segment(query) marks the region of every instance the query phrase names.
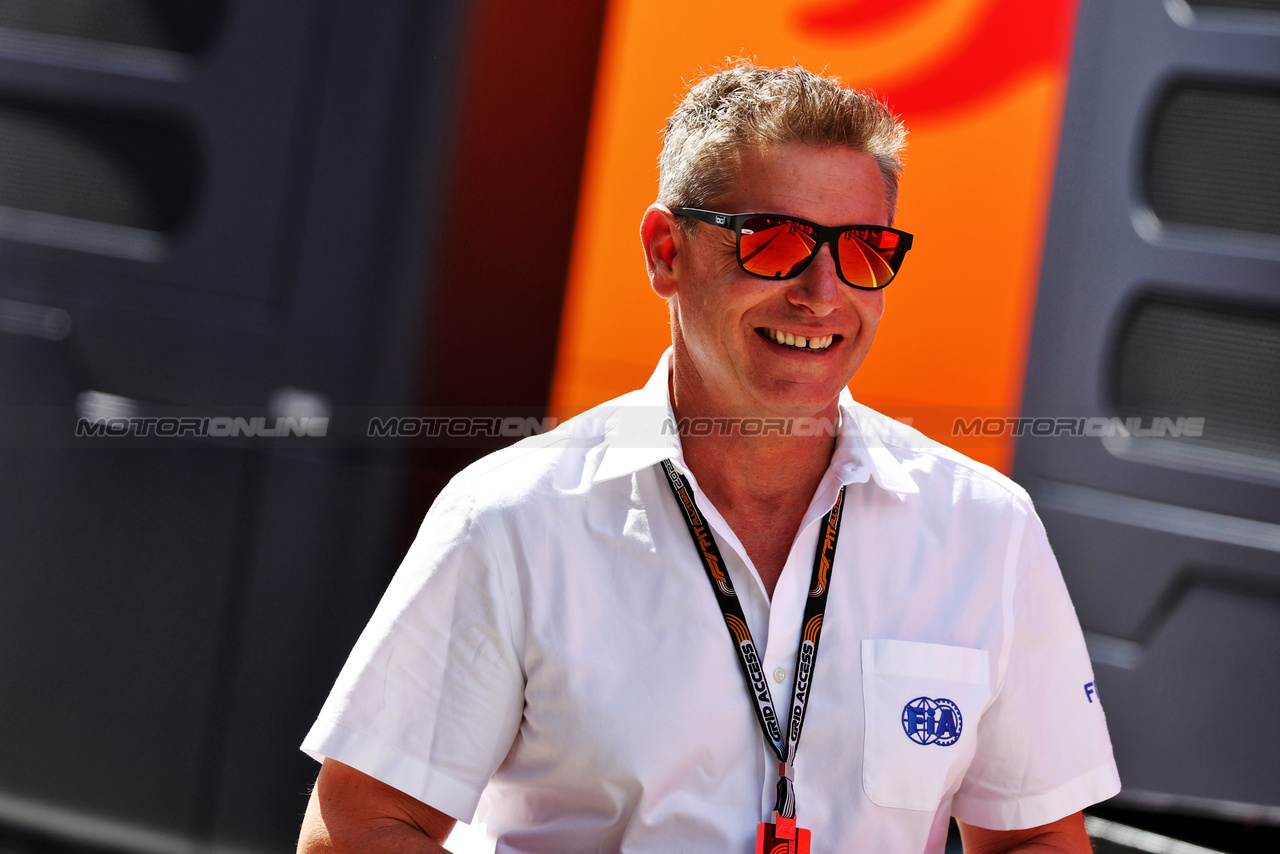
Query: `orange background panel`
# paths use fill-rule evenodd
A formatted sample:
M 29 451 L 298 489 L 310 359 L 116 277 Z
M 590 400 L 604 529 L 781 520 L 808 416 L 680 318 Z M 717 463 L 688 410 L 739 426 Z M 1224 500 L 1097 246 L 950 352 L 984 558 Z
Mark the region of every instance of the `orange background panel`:
M 1066 82 L 1075 0 L 855 0 L 743 3 L 612 0 L 606 24 L 551 402 L 554 413 L 565 417 L 642 384 L 670 339 L 666 306 L 648 287 L 638 235 L 640 216 L 656 195 L 660 130 L 690 81 L 730 56 L 748 55 L 764 66 L 798 63 L 881 93 L 906 121 L 910 134 L 896 226 L 916 234 L 916 244 L 887 294 L 887 311 L 870 356 L 850 385 L 856 397 L 1005 472 L 1012 466 L 1012 439 L 953 438 L 954 419 L 1017 413 Z

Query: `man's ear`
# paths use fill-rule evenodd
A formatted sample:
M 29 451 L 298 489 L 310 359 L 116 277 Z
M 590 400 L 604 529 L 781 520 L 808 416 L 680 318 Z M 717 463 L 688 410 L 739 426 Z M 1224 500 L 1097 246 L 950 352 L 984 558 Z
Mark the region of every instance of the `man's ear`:
M 646 266 L 653 289 L 662 299 L 669 299 L 677 294 L 678 288 L 676 268 L 685 236 L 677 226 L 675 217 L 665 205 L 656 202 L 647 209 L 642 220 L 640 231 Z

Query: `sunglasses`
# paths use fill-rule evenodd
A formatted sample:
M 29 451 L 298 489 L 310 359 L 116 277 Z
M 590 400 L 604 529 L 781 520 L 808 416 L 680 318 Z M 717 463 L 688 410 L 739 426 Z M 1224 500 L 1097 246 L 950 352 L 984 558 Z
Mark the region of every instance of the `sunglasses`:
M 778 214 L 758 213 L 730 214 L 685 207 L 671 208 L 673 214 L 688 217 L 736 232 L 737 262 L 743 271 L 754 276 L 772 279 L 789 279 L 803 273 L 823 244 L 830 243 L 838 277 L 845 283 L 857 289 L 876 290 L 886 287 L 895 277 L 912 242 L 912 234 L 887 227 L 868 225 L 824 226 L 801 219 Z

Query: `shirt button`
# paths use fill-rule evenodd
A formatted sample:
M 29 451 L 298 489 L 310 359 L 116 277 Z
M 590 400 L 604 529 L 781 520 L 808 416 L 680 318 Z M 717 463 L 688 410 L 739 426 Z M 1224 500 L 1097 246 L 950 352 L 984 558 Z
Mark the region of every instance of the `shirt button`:
M 780 667 L 773 670 L 773 677 L 777 683 L 781 683 L 785 681 L 787 675 L 785 670 Z

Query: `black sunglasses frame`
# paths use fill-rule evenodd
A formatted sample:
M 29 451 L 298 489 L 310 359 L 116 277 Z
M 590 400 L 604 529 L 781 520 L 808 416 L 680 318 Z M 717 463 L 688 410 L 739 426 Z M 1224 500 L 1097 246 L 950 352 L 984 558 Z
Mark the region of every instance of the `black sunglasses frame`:
M 906 253 L 912 247 L 913 235 L 907 232 L 883 226 L 861 224 L 837 226 L 825 226 L 793 216 L 770 213 L 754 213 L 731 214 L 686 207 L 675 207 L 670 209 L 674 215 L 687 217 L 733 231 L 736 237 L 735 252 L 739 268 L 745 273 L 754 277 L 772 280 L 786 280 L 800 275 L 810 264 L 824 244 L 830 243 L 838 277 L 848 286 L 861 290 L 881 290 L 896 278 Z M 751 271 L 746 268 L 742 259 L 742 226 L 748 221 L 757 217 L 794 222 L 813 229 L 816 241 L 810 255 L 786 276 L 772 276 Z M 854 284 L 846 279 L 840 264 L 836 241 L 846 232 L 852 230 L 888 232 L 898 235 L 900 240 L 892 255 L 886 262 L 893 274 L 887 281 L 877 287 L 868 287 Z

